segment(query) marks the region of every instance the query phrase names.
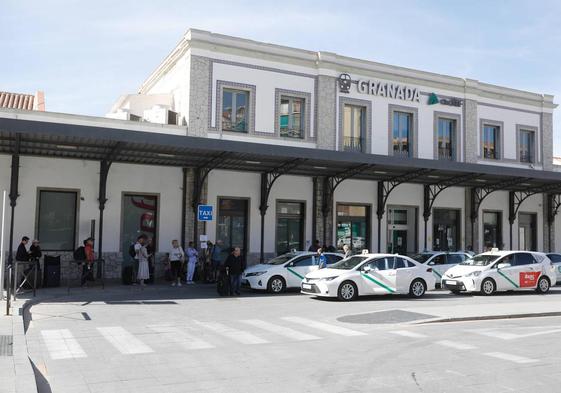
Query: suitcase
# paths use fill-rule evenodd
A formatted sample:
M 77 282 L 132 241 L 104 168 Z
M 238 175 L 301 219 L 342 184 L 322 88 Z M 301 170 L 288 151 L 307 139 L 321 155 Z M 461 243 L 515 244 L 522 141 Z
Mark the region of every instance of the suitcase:
M 222 296 L 228 296 L 230 293 L 230 277 L 226 269 L 221 269 L 217 282 L 217 290 L 219 295 Z
M 43 286 L 46 287 L 60 287 L 61 271 L 61 260 L 60 256 L 53 256 L 45 255 L 44 260 L 44 268 L 43 275 L 44 273 Z

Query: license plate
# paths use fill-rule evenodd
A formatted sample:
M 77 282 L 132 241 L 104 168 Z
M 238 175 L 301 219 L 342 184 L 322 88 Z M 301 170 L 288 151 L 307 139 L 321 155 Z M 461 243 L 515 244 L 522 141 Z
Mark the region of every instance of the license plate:
M 456 285 L 456 281 L 449 280 L 445 280 L 445 284 L 452 285 Z
M 302 286 L 303 289 L 312 289 L 312 285 L 310 284 L 303 283 Z

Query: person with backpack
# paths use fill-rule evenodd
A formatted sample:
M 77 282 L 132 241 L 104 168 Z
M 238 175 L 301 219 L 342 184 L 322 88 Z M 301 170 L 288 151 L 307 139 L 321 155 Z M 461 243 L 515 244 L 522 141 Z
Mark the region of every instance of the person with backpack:
M 93 264 L 95 260 L 95 256 L 93 248 L 93 238 L 90 237 L 83 241 L 84 247 L 83 246 L 84 259 L 84 263 L 82 269 L 81 287 L 87 287 L 86 281 L 94 281 L 93 272 Z
M 182 248 L 179 244 L 178 240 L 172 240 L 172 247 L 169 253 L 169 259 L 172 277 L 173 281 L 171 285 L 181 287 L 181 274 L 182 266 L 185 260 L 185 254 Z
M 188 259 L 186 280 L 187 284 L 194 284 L 193 280 L 193 276 L 194 274 L 198 256 L 198 252 L 197 251 L 194 247 L 194 243 L 191 241 L 188 246 L 186 253 Z

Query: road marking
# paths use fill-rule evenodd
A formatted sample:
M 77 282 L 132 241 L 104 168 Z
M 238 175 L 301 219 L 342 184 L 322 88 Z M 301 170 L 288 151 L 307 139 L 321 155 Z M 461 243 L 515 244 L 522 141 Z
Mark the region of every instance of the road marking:
M 155 332 L 161 334 L 164 338 L 166 342 L 176 343 L 180 345 L 186 349 L 191 350 L 214 348 L 215 346 L 199 338 L 176 327 L 164 325 L 150 325 L 147 327 Z
M 250 325 L 294 340 L 300 341 L 313 340 L 320 339 L 320 337 L 313 335 L 301 332 L 291 328 L 277 325 L 262 320 L 254 319 L 249 320 L 242 320 L 241 322 L 245 323 Z
M 427 336 L 422 334 L 404 330 L 400 330 L 396 331 L 391 331 L 390 333 L 398 335 L 405 337 L 414 338 L 426 338 Z
M 72 334 L 68 329 L 61 329 L 59 330 L 45 330 L 41 331 L 42 336 L 51 357 L 53 359 L 83 358 L 88 357 L 84 351 Z
M 320 330 L 339 335 L 346 336 L 363 336 L 367 334 L 365 333 L 343 327 L 338 326 L 316 321 L 310 319 L 298 317 L 284 317 L 281 319 L 291 322 L 306 326 L 315 329 Z
M 477 334 L 500 339 L 505 340 L 510 340 L 530 337 L 550 334 L 557 333 L 561 332 L 561 329 L 555 329 L 553 330 L 549 330 L 538 332 L 522 334 L 518 334 L 505 332 L 493 331 L 476 331 Z
M 114 327 L 98 327 L 97 329 L 104 337 L 108 341 L 120 352 L 123 354 L 135 354 L 150 353 L 154 351 L 151 348 L 145 344 L 140 340 L 120 326 Z
M 210 322 L 192 321 L 201 326 L 218 334 L 239 342 L 243 344 L 260 344 L 269 343 L 269 341 L 261 338 L 250 333 L 245 331 L 236 329 L 220 323 L 214 322 Z
M 519 356 L 506 353 L 498 352 L 491 352 L 487 353 L 484 353 L 484 355 L 500 359 L 509 361 L 520 364 L 525 364 L 538 362 L 538 360 Z
M 443 346 L 449 347 L 454 349 L 463 350 L 469 350 L 476 349 L 476 347 L 471 345 L 452 341 L 444 340 L 440 340 L 442 341 L 437 341 L 436 344 Z

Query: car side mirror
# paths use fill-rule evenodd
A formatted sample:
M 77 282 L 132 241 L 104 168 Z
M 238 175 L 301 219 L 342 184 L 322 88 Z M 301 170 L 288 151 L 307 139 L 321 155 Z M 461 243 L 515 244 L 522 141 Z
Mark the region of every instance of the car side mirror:
M 435 264 L 434 261 L 430 261 L 430 263 L 429 261 L 427 265 L 432 266 L 436 265 Z
M 364 266 L 362 270 L 367 273 L 373 270 L 372 269 L 370 266 L 369 266 Z
M 511 267 L 511 264 L 509 263 L 499 263 L 497 266 L 497 270 L 499 270 L 504 268 Z

